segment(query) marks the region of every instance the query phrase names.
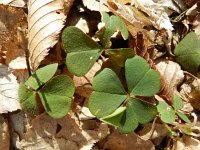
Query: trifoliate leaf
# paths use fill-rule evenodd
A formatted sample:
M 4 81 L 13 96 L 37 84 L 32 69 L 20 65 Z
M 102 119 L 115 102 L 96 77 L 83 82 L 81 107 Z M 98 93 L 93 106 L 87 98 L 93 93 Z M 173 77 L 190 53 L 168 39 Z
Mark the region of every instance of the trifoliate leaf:
M 102 47 L 94 41 L 92 39 L 79 29 L 71 26 L 72 27 L 67 27 L 63 32 L 62 37 L 62 41 L 67 53 L 66 62 L 69 71 L 77 76 L 82 76 L 86 74 L 91 68 L 94 64 L 100 55 L 102 51 Z
M 154 70 L 150 68 L 149 64 L 141 57 L 137 56 L 134 57 L 129 59 L 128 59 L 125 64 L 125 71 L 126 79 L 128 87 L 130 94 L 137 96 L 152 96 L 158 92 L 159 92 L 160 88 L 160 78 L 159 73 Z
M 187 70 L 192 73 L 197 73 L 198 69 L 200 65 L 200 41 L 195 33 L 196 32 L 190 32 L 190 33 L 186 35 L 176 47 L 174 51 L 174 52 L 176 56 L 177 61 Z
M 105 68 L 102 72 L 96 75 L 93 80 L 93 91 L 89 101 L 89 107 L 92 114 L 100 118 L 107 116 L 114 112 L 121 104 L 125 99 L 126 97 L 126 93 L 120 81 L 117 76 L 111 69 Z
M 111 46 L 110 41 L 111 36 L 117 31 L 120 31 L 125 41 L 127 39 L 129 34 L 125 24 L 122 19 L 117 16 L 111 15 L 113 16 L 110 16 L 106 13 L 102 13 L 102 20 L 105 24 L 104 30 L 102 35 L 101 35 L 100 39 L 102 43 L 105 48 L 109 48 Z
M 165 101 L 159 101 L 158 106 L 157 104 L 157 109 L 160 114 L 161 118 L 162 121 L 166 123 L 172 124 L 175 120 L 175 112 L 172 108 L 172 107 L 168 105 Z
M 46 111 L 51 117 L 56 118 L 61 118 L 65 116 L 69 111 L 71 107 L 72 98 L 74 93 L 75 89 L 72 79 L 68 78 L 70 77 L 64 75 L 60 75 L 53 78 L 48 82 L 45 85 L 39 92 L 40 97 L 43 105 Z
M 44 67 L 40 68 L 34 73 L 32 75 L 25 83 L 25 85 L 30 87 L 35 90 L 37 90 L 40 86 L 44 84 L 53 77 L 53 76 L 56 72 L 58 65 L 56 62 L 55 64 L 51 64 Z

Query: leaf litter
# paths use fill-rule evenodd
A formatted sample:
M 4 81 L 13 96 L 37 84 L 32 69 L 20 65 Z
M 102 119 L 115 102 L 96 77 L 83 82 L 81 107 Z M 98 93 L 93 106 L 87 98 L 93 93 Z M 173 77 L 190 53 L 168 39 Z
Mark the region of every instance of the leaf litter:
M 149 63 L 152 66 L 156 65 L 157 69 L 163 77 L 166 83 L 162 83 L 168 90 L 165 94 L 169 94 L 169 90 L 175 91 L 185 101 L 181 111 L 185 112 L 192 122 L 193 119 L 193 125 L 187 125 L 183 128 L 177 121 L 175 125 L 169 127 L 178 134 L 186 134 L 178 140 L 173 140 L 173 145 L 167 147 L 174 149 L 198 149 L 199 145 L 199 140 L 198 136 L 199 132 L 198 126 L 199 122 L 199 118 L 197 114 L 199 110 L 199 77 L 199 64 L 197 58 L 194 70 L 190 71 L 191 68 L 182 64 L 174 54 L 177 55 L 177 50 L 174 49 L 189 31 L 194 31 L 199 39 L 199 2 L 194 0 L 187 0 L 183 1 L 177 0 L 163 1 L 152 1 L 113 0 L 103 1 L 93 0 L 87 1 L 83 0 L 83 5 L 75 0 L 73 5 L 73 0 L 58 1 L 60 0 L 50 1 L 46 0 L 42 2 L 36 0 L 36 3 L 41 4 L 35 7 L 33 1 L 29 1 L 17 0 L 4 0 L 0 6 L 1 14 L 7 14 L 14 22 L 7 21 L 0 14 L 0 37 L 1 41 L 0 48 L 0 53 L 1 73 L 1 83 L 12 84 L 8 89 L 16 90 L 19 82 L 24 81 L 28 78 L 25 57 L 25 48 L 29 48 L 30 56 L 29 58 L 33 71 L 41 65 L 46 65 L 57 59 L 59 63 L 58 72 L 65 74 L 70 74 L 64 64 L 65 60 L 65 52 L 60 43 L 61 31 L 65 24 L 66 17 L 68 12 L 73 11 L 86 16 L 97 12 L 110 11 L 124 20 L 129 32 L 128 46 L 136 50 L 143 50 L 136 54 L 141 54 Z M 95 64 L 85 77 L 74 77 L 76 92 L 75 97 L 80 96 L 83 100 L 83 104 L 78 103 L 76 107 L 81 108 L 78 113 L 71 113 L 62 119 L 55 120 L 51 118 L 46 114 L 41 114 L 35 118 L 26 114 L 23 120 L 27 120 L 28 124 L 22 124 L 25 130 L 24 135 L 15 133 L 16 139 L 12 138 L 12 143 L 7 143 L 7 147 L 15 145 L 18 138 L 18 147 L 26 149 L 39 149 L 43 147 L 50 149 L 81 149 L 85 150 L 92 149 L 129 149 L 134 147 L 146 149 L 153 149 L 161 143 L 166 140 L 165 137 L 170 137 L 171 131 L 163 132 L 159 130 L 160 120 L 156 121 L 155 129 L 150 139 L 143 140 L 137 134 L 145 139 L 143 134 L 137 131 L 126 136 L 109 126 L 97 120 L 88 112 L 87 103 L 91 93 L 91 82 L 95 75 L 104 65 Z M 1 113 L 13 112 L 20 109 L 19 103 L 15 94 L 7 92 L 6 103 L 10 103 L 8 108 L 1 104 Z M 16 33 L 18 26 L 24 30 L 24 37 L 28 39 L 28 45 L 18 42 Z M 88 30 L 85 26 L 85 32 L 91 34 L 91 30 L 98 30 L 98 28 L 90 25 L 94 23 L 90 18 L 79 24 L 79 28 L 88 24 Z M 47 27 L 43 30 L 42 25 L 40 21 L 44 23 L 49 21 L 43 19 L 48 16 L 52 19 L 59 18 L 55 28 L 47 24 L 43 26 Z M 112 46 L 114 47 L 117 42 L 119 35 L 111 37 Z M 107 57 L 103 52 L 97 60 L 104 62 Z M 142 33 L 143 36 L 142 47 L 139 39 L 137 44 L 138 33 Z M 26 31 L 27 23 L 25 19 L 28 11 L 28 35 Z M 34 15 L 33 10 L 38 8 L 42 12 Z M 8 142 L 9 136 L 6 128 L 6 138 L 1 138 Z M 40 24 L 32 31 L 31 24 Z M 6 86 L 0 86 L 1 92 L 4 91 Z M 156 51 L 160 53 L 162 57 L 154 55 Z M 193 75 L 184 71 L 186 67 Z M 191 132 L 183 131 L 189 128 Z M 175 120 L 183 123 L 181 119 Z M 84 8 L 81 13 L 79 8 Z M 189 89 L 184 89 L 184 84 Z M 52 14 L 46 11 L 52 10 Z M 37 49 L 38 45 L 43 48 Z M 96 3 L 96 7 L 91 6 Z M 17 19 L 12 19 L 15 15 Z M 0 99 L 5 100 L 5 96 Z M 189 109 L 187 104 L 191 104 Z M 133 139 L 138 142 L 133 143 Z M 22 9 L 15 7 L 24 7 Z M 44 9 L 47 5 L 48 9 Z M 181 28 L 178 28 L 180 24 Z M 154 59 L 160 59 L 155 61 Z M 165 127 L 170 125 L 164 125 Z

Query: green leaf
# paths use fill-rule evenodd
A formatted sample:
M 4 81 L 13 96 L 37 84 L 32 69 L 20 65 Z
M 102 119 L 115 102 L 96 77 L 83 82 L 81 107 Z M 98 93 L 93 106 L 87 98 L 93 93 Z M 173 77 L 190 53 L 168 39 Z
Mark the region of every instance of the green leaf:
M 176 56 L 176 60 L 188 71 L 195 74 L 195 72 L 196 74 L 200 65 L 200 41 L 195 33 L 196 32 L 190 32 L 190 33 L 186 35 L 176 47 L 174 51 L 174 52 Z
M 27 88 L 24 84 L 20 84 L 19 86 L 18 93 L 21 106 L 24 111 L 30 112 L 35 115 L 39 114 L 40 112 L 40 111 L 37 105 L 37 101 L 35 100 L 35 96 L 34 91 L 32 91 L 28 89 Z
M 95 76 L 92 83 L 93 85 L 93 91 L 90 97 L 89 103 L 88 103 L 91 113 L 100 118 L 107 116 L 114 112 L 121 104 L 125 99 L 126 97 L 126 93 L 120 81 L 115 73 L 111 69 L 105 68 L 104 70 Z
M 175 112 L 172 107 L 168 105 L 165 101 L 159 101 L 158 106 L 157 104 L 157 109 L 160 114 L 161 118 L 162 121 L 166 123 L 171 124 L 175 121 Z
M 183 108 L 184 104 L 182 100 L 179 96 L 174 94 L 173 97 L 173 105 L 171 106 L 173 106 L 175 110 L 179 110 Z
M 159 92 L 160 88 L 160 76 L 158 72 L 150 68 L 149 64 L 146 61 L 146 60 L 141 57 L 137 56 L 134 57 L 129 59 L 128 59 L 125 64 L 125 72 L 128 89 L 130 93 L 136 96 L 152 96 Z
M 65 116 L 69 111 L 71 107 L 71 104 L 73 96 L 75 89 L 72 79 L 65 75 L 60 75 L 51 79 L 39 92 L 40 97 L 43 105 L 46 111 L 51 117 L 56 118 L 61 118 Z
M 191 122 L 185 114 L 179 111 L 176 112 L 179 117 L 184 121 L 189 124 L 191 123 Z
M 127 118 L 123 121 L 125 122 L 122 121 L 122 126 L 120 127 L 120 131 L 124 133 L 126 133 L 134 131 L 137 127 L 139 123 L 143 124 L 148 122 L 152 120 L 155 116 L 157 113 L 156 107 L 152 105 L 137 99 L 133 98 L 129 98 L 128 101 L 128 103 L 126 111 L 126 115 L 123 117 Z
M 106 50 L 106 54 L 110 56 L 110 57 L 118 66 L 123 67 L 125 66 L 125 62 L 127 58 L 130 58 L 134 56 L 135 55 L 133 50 L 129 48 L 121 48 L 117 49 L 108 49 Z
M 39 70 L 35 70 L 37 71 L 31 75 L 25 83 L 25 85 L 30 87 L 35 90 L 37 90 L 40 86 L 44 84 L 50 79 L 51 79 L 56 72 L 58 65 L 57 63 L 54 63 L 38 69 Z
M 102 35 L 101 34 L 100 39 L 104 47 L 105 48 L 109 48 L 111 46 L 110 41 L 111 36 L 118 30 L 121 32 L 122 36 L 125 40 L 129 38 L 128 37 L 129 34 L 125 24 L 122 19 L 117 16 L 111 15 L 113 16 L 109 16 L 107 13 L 102 13 L 102 20 L 105 24 L 104 31 Z
M 63 31 L 62 36 L 62 41 L 65 48 L 67 52 L 66 63 L 69 70 L 69 71 L 77 76 L 82 76 L 86 74 L 91 68 L 94 64 L 100 55 L 102 51 L 102 47 L 83 32 L 79 29 L 71 26 L 72 27 L 68 27 Z
M 123 116 L 124 112 L 126 109 L 126 107 L 120 107 L 114 111 L 111 115 L 106 116 L 100 119 L 103 121 L 109 124 L 113 125 L 117 127 L 120 126 L 120 122 Z

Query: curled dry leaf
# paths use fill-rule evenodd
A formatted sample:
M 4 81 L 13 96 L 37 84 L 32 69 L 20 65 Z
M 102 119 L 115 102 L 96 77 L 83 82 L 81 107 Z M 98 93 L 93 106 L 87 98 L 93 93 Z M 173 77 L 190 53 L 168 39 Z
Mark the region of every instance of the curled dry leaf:
M 172 90 L 176 90 L 177 86 L 182 82 L 184 78 L 184 74 L 182 70 L 181 69 L 180 65 L 174 62 L 170 61 L 163 61 L 159 62 L 156 66 L 156 67 L 161 74 L 165 79 L 167 83 L 169 89 Z
M 0 64 L 0 71 L 1 69 L 0 76 L 0 113 L 4 113 L 11 112 L 16 110 L 21 109 L 18 99 L 18 84 L 16 78 L 6 66 Z
M 106 124 L 101 124 L 93 130 L 88 129 L 84 130 L 82 130 L 80 126 L 76 123 L 74 119 L 72 119 L 69 115 L 61 119 L 56 119 L 58 120 L 53 119 L 46 114 L 43 114 L 32 120 L 32 126 L 26 131 L 25 136 L 22 140 L 21 145 L 22 145 L 22 149 L 30 150 L 35 149 L 62 150 L 66 149 L 69 150 L 90 150 L 92 147 L 94 143 L 95 143 L 106 136 L 107 136 L 108 132 L 108 128 Z
M 0 144 L 1 142 L 0 147 L 0 149 L 3 150 L 8 150 L 10 147 L 10 142 L 9 127 L 8 122 L 1 114 L 0 116 Z
M 1 0 L 0 3 L 1 4 L 8 5 L 16 7 L 25 7 L 27 0 Z
M 84 6 L 93 11 L 105 12 L 109 12 L 109 9 L 104 5 L 102 4 L 107 1 L 105 0 L 99 0 L 101 1 L 93 0 L 82 0 L 84 5 Z
M 131 3 L 137 8 L 144 12 L 148 15 L 150 20 L 156 29 L 161 30 L 163 28 L 167 30 L 173 31 L 173 26 L 170 21 L 170 18 L 168 16 L 174 11 L 179 12 L 180 12 L 179 10 L 174 4 L 172 0 L 168 0 L 156 1 L 156 2 L 152 0 L 142 1 L 144 0 L 135 0 Z M 172 9 L 173 11 L 171 11 Z
M 200 141 L 192 137 L 187 136 L 183 135 L 183 136 L 180 140 L 176 141 L 175 141 L 173 149 L 178 150 L 199 150 L 200 148 Z
M 69 12 L 69 10 L 73 2 L 73 0 L 64 1 L 62 0 L 29 0 L 28 7 L 28 47 L 30 54 L 30 64 L 33 70 L 35 70 L 40 64 L 40 63 L 48 54 L 49 49 L 55 45 L 58 42 L 59 38 L 59 34 L 64 26 L 64 21 L 65 23 L 66 16 L 65 12 Z
M 115 130 L 108 138 L 104 146 L 104 149 L 115 150 L 138 150 L 136 149 L 145 150 L 155 150 L 154 146 L 152 142 L 148 140 L 147 141 L 143 140 L 135 133 L 127 134 L 128 135 L 122 134 Z

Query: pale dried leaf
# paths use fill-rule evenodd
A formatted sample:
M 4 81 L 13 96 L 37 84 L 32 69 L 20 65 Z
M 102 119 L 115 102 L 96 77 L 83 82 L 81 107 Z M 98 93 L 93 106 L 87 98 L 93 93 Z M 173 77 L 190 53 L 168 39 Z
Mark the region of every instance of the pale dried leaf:
M 168 134 L 169 131 L 168 130 L 164 125 L 156 123 L 153 125 L 151 124 L 153 123 L 147 123 L 149 124 L 144 124 L 143 127 L 143 129 L 138 133 L 142 139 L 147 139 L 145 138 L 150 136 L 150 140 L 156 145 L 159 145 L 162 141 Z M 151 132 L 152 128 L 152 125 L 153 127 L 153 133 Z
M 173 26 L 170 21 L 170 18 L 168 17 L 173 11 L 180 12 L 179 10 L 174 4 L 172 0 L 164 0 L 160 1 L 160 0 L 156 2 L 152 0 L 144 0 L 146 1 L 140 0 L 132 0 L 132 4 L 137 8 L 149 15 L 149 18 L 152 23 L 155 27 L 156 28 L 160 30 L 163 28 L 167 30 L 173 31 Z
M 116 2 L 123 4 L 131 3 L 131 0 L 116 0 Z
M 1 69 L 0 76 L 0 113 L 4 113 L 11 112 L 16 110 L 21 109 L 18 99 L 18 84 L 16 78 L 7 67 L 1 64 L 0 65 L 0 71 Z
M 25 7 L 27 0 L 1 0 L 0 3 L 1 4 L 8 5 L 16 7 Z
M 175 150 L 199 150 L 200 148 L 200 141 L 192 137 L 186 136 L 184 135 L 181 139 L 175 142 L 174 147 Z
M 24 57 L 17 57 L 16 59 L 12 60 L 9 64 L 9 68 L 14 69 L 27 69 L 26 60 L 26 58 Z
M 165 79 L 166 83 L 167 81 L 168 87 L 171 91 L 172 90 L 174 89 L 175 90 L 180 83 L 181 83 L 184 78 L 184 74 L 182 70 L 181 69 L 180 65 L 174 62 L 170 61 L 163 61 L 159 62 L 156 66 L 156 67 L 160 73 Z
M 87 150 L 91 149 L 91 146 L 98 141 L 108 135 L 108 129 L 107 125 L 103 124 L 99 124 L 101 125 L 93 130 L 82 130 L 80 126 L 68 115 L 62 119 L 58 119 L 56 120 L 50 117 L 46 114 L 42 114 L 36 118 L 31 121 L 32 125 L 27 131 L 24 138 L 21 143 L 23 149 L 28 150 L 36 149 L 39 150 L 43 149 L 54 150 L 60 150 L 64 149 L 71 150 Z
M 1 114 L 0 117 L 0 149 L 3 150 L 8 150 L 10 146 L 10 142 L 9 127 L 8 122 Z
M 105 0 L 99 0 L 101 1 L 93 0 L 82 0 L 84 5 L 84 6 L 93 11 L 108 12 L 109 12 L 109 9 L 104 5 L 102 4 L 107 1 Z
M 65 5 L 66 3 L 62 0 L 29 0 L 28 7 L 28 48 L 30 52 L 30 64 L 33 70 L 35 70 L 40 64 L 40 63 L 48 53 L 49 49 L 55 45 L 58 42 L 59 38 L 59 34 L 64 26 L 64 21 L 65 23 L 66 16 L 65 12 L 67 11 L 68 12 L 73 2 L 73 0 L 69 0 L 67 6 L 67 10 L 65 10 Z
M 108 135 L 108 140 L 106 142 L 104 146 L 104 149 L 115 150 L 138 150 L 136 149 L 145 150 L 155 150 L 154 146 L 151 141 L 147 140 L 148 141 L 142 140 L 136 133 L 132 133 L 125 135 L 127 134 L 121 134 L 117 131 L 114 131 L 109 137 Z

